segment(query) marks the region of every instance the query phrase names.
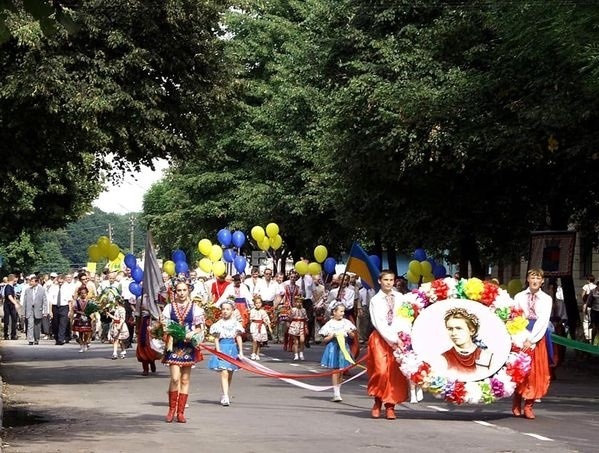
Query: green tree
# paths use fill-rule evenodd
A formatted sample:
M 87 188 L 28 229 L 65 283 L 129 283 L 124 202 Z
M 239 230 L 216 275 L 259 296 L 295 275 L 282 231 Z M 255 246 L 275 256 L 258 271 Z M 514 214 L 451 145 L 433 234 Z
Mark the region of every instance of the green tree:
M 0 45 L 0 138 L 6 157 L 0 173 L 0 188 L 4 202 L 0 210 L 1 237 L 11 239 L 23 230 L 61 227 L 87 212 L 101 189 L 105 177 L 117 177 L 122 170 L 144 164 L 152 165 L 153 158 L 175 156 L 184 157 L 196 152 L 198 139 L 209 132 L 211 120 L 225 100 L 226 68 L 222 63 L 223 30 L 218 22 L 227 2 L 163 1 L 90 0 L 70 3 L 73 7 L 73 18 L 80 27 L 77 33 L 68 34 L 66 28 L 57 26 L 53 33 L 41 33 L 47 21 L 31 16 L 23 5 L 1 11 L 4 26 L 9 29 L 10 38 Z

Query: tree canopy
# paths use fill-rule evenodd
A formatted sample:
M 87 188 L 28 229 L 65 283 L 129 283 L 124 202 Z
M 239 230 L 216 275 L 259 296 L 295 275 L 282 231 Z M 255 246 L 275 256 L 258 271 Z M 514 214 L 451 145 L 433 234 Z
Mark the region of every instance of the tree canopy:
M 60 227 L 89 211 L 103 184 L 120 175 L 123 170 L 146 164 L 151 166 L 154 157 L 185 157 L 197 153 L 197 141 L 210 130 L 212 119 L 225 100 L 226 68 L 222 64 L 223 31 L 219 24 L 227 2 L 181 0 L 177 1 L 87 0 L 58 3 L 71 9 L 69 13 L 77 27 L 76 33 L 54 22 L 30 6 L 48 2 L 25 2 L 0 11 L 6 39 L 0 46 L 0 141 L 5 159 L 0 170 L 0 191 L 5 202 L 0 209 L 1 239 L 11 239 L 23 230 Z
M 271 2 L 246 1 L 241 10 L 230 11 L 224 24 L 232 37 L 226 41 L 227 62 L 234 72 L 235 105 L 217 119 L 215 133 L 203 142 L 203 149 L 213 154 L 181 164 L 186 170 L 169 175 L 167 189 L 188 202 L 178 215 L 194 226 L 186 231 L 214 231 L 231 224 L 249 227 L 274 220 L 282 225 L 289 246 L 297 257 L 324 240 L 333 250 L 346 249 L 353 238 L 406 252 L 422 245 L 434 254 L 473 268 L 475 275 L 483 274 L 483 265 L 526 255 L 530 230 L 566 228 L 575 221 L 582 232 L 591 232 L 597 221 L 597 116 L 597 29 L 598 9 L 590 4 L 558 3 L 549 8 L 537 2 L 398 2 L 390 4 L 355 1 L 312 0 L 304 2 L 283 0 Z M 151 205 L 154 225 L 163 212 L 166 200 Z

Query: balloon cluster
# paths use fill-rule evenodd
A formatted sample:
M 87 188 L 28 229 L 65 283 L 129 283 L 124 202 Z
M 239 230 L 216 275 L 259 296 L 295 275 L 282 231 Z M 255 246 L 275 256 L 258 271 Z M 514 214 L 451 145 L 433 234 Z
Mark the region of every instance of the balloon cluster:
M 259 249 L 266 252 L 271 248 L 274 250 L 278 250 L 282 246 L 283 240 L 279 233 L 279 226 L 275 223 L 270 222 L 265 228 L 257 225 L 251 228 L 251 235 Z
M 200 269 L 207 273 L 211 272 L 215 275 L 219 276 L 226 273 L 227 268 L 225 263 L 232 263 L 238 272 L 244 272 L 247 262 L 244 256 L 240 255 L 234 248 L 241 249 L 246 241 L 246 234 L 239 230 L 232 232 L 225 228 L 218 231 L 217 236 L 218 244 L 213 244 L 210 240 L 205 238 L 199 241 L 198 246 L 198 250 L 204 257 L 200 260 L 199 265 Z
M 334 273 L 336 262 L 333 258 L 329 258 L 333 263 L 333 272 L 328 272 L 326 269 L 326 263 L 328 252 L 327 248 L 323 245 L 317 245 L 314 250 L 314 257 L 316 261 L 307 263 L 305 261 L 301 260 L 295 263 L 294 267 L 297 273 L 301 276 L 308 274 L 312 275 L 316 275 L 322 273 L 322 268 L 321 263 L 325 262 L 325 271 L 328 273 Z
M 142 284 L 144 273 L 137 263 L 136 255 L 129 253 L 125 256 L 124 261 L 125 265 L 131 270 L 131 276 L 133 280 L 129 285 L 129 291 L 137 297 L 141 296 L 143 291 Z
M 111 242 L 111 240 L 106 236 L 100 236 L 95 244 L 91 244 L 88 248 L 88 255 L 90 262 L 97 262 L 106 257 L 109 261 L 116 259 L 119 255 L 120 251 L 120 247 L 116 244 Z
M 163 263 L 163 271 L 171 276 L 182 273 L 184 274 L 189 271 L 189 266 L 187 263 L 186 255 L 183 250 L 177 249 L 172 252 L 171 256 L 172 260 L 168 260 Z
M 416 248 L 413 255 L 414 259 L 409 262 L 406 277 L 409 282 L 419 284 L 422 277 L 422 282 L 426 283 L 431 282 L 437 278 L 444 278 L 446 275 L 446 268 L 442 265 L 437 263 L 432 259 L 427 257 L 425 250 L 421 248 Z

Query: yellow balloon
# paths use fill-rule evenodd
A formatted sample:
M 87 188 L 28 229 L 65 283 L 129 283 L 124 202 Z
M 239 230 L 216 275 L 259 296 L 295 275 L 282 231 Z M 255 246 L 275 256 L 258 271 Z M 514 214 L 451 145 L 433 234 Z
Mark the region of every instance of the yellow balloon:
M 271 245 L 269 237 L 265 236 L 259 243 L 258 245 L 261 250 L 266 251 L 270 248 Z
M 251 230 L 251 235 L 254 240 L 258 243 L 260 243 L 265 236 L 265 232 L 263 228 L 260 226 L 254 226 Z
M 106 236 L 100 236 L 97 241 L 97 244 L 99 249 L 102 254 L 102 256 L 106 256 L 109 252 L 109 248 L 111 244 L 111 243 L 110 239 Z
M 420 275 L 422 275 L 421 263 L 417 260 L 413 260 L 409 262 L 408 267 L 409 270 L 412 274 L 413 275 L 418 277 L 414 283 L 417 283 Z
M 295 263 L 295 269 L 298 273 L 298 274 L 302 276 L 308 273 L 308 264 L 304 261 L 299 261 Z
M 213 266 L 212 262 L 209 258 L 205 257 L 199 261 L 199 266 L 201 270 L 207 273 L 208 273 L 212 270 Z
M 321 263 L 326 259 L 328 255 L 328 251 L 326 247 L 322 245 L 319 245 L 315 247 L 314 252 L 314 256 L 317 262 Z
M 322 269 L 320 264 L 316 262 L 312 262 L 308 264 L 308 270 L 309 274 L 314 275 L 320 274 Z
M 168 275 L 173 276 L 175 273 L 175 264 L 173 261 L 169 260 L 168 260 L 164 262 L 163 267 L 163 271 L 167 273 Z
M 432 282 L 435 278 L 433 274 L 432 273 L 428 273 L 423 275 L 423 282 L 426 283 Z
M 424 275 L 431 274 L 432 272 L 432 266 L 430 262 L 428 261 L 422 261 L 420 262 L 421 270 L 421 274 Z
M 277 236 L 279 233 L 279 226 L 275 223 L 269 223 L 266 227 L 266 234 L 269 238 L 273 238 Z
M 276 237 L 270 238 L 270 244 L 273 249 L 273 250 L 277 250 L 281 247 L 282 243 L 282 237 L 279 235 L 274 236 Z
M 100 250 L 99 246 L 97 244 L 93 244 L 88 247 L 88 256 L 90 261 L 92 262 L 96 262 L 100 261 L 102 257 L 102 253 Z
M 406 277 L 409 282 L 414 283 L 419 283 L 419 275 L 414 274 L 410 269 L 406 274 Z
M 211 261 L 214 262 L 218 261 L 222 258 L 223 254 L 223 250 L 219 245 L 215 244 L 213 244 L 210 251 L 208 256 Z
M 518 292 L 522 291 L 523 288 L 522 283 L 519 279 L 513 279 L 508 282 L 507 287 L 508 292 L 511 297 L 514 297 Z
M 198 249 L 199 251 L 202 255 L 209 256 L 212 249 L 212 244 L 210 240 L 208 239 L 203 239 L 199 241 L 198 245 Z
M 224 262 L 222 261 L 218 261 L 212 264 L 212 271 L 215 276 L 221 276 L 226 274 L 226 266 Z
M 112 243 L 109 246 L 108 252 L 106 256 L 110 261 L 115 260 L 118 256 L 120 252 L 120 249 L 117 244 Z

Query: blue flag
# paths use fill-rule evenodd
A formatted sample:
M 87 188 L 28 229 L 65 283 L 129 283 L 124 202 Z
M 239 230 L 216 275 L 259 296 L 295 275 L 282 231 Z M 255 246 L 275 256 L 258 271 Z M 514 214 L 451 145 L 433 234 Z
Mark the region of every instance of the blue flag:
M 378 281 L 379 277 L 379 271 L 362 247 L 355 241 L 352 246 L 346 266 L 346 272 L 351 272 L 357 274 L 362 280 L 367 285 L 371 288 L 374 288 L 376 292 L 381 288 Z

